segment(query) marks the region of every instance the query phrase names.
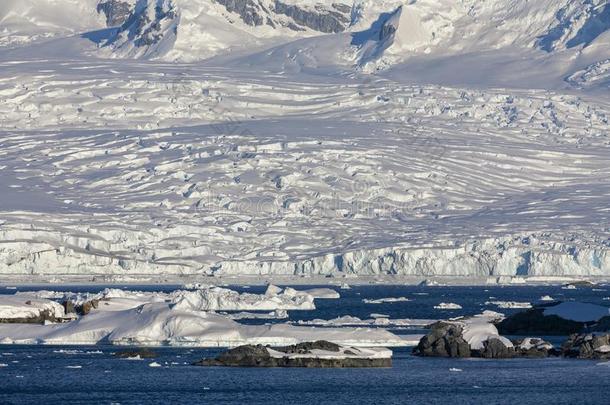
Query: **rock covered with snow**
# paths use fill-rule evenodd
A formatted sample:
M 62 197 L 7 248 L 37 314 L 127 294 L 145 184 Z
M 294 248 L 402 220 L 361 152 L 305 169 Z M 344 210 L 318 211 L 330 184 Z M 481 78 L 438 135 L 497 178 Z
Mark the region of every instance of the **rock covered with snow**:
M 359 348 L 342 346 L 326 341 L 316 341 L 314 342 L 307 342 L 285 347 L 265 347 L 260 345 L 254 346 L 250 345 L 237 347 L 222 353 L 213 359 L 204 359 L 193 364 L 203 366 L 254 367 L 296 367 L 319 368 L 343 368 L 366 367 L 391 367 L 392 351 L 381 348 Z
M 55 322 L 60 320 L 65 317 L 64 307 L 55 301 L 44 299 L 33 298 L 21 295 L 0 295 L 0 323 L 43 323 L 46 321 Z
M 563 356 L 570 357 L 574 357 L 584 359 L 610 359 L 610 333 L 603 334 L 572 334 L 567 341 L 563 343 L 561 348 Z
M 514 342 L 515 351 L 518 356 L 523 357 L 547 357 L 551 353 L 555 354 L 554 347 L 551 343 L 539 338 L 532 338 L 528 337 L 528 338 L 521 339 Z
M 514 357 L 515 351 L 513 343 L 505 337 L 500 336 L 493 322 L 498 320 L 503 315 L 490 311 L 486 311 L 474 317 L 451 321 L 444 321 L 433 324 L 429 333 L 421 339 L 418 345 L 414 350 L 415 354 L 423 356 L 440 357 L 470 357 L 493 358 L 509 358 Z

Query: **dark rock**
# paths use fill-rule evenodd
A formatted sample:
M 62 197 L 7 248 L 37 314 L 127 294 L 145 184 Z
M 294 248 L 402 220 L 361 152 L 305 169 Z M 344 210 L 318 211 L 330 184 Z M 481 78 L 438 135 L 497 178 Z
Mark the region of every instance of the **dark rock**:
M 512 347 L 506 346 L 504 342 L 497 338 L 492 337 L 483 342 L 484 348 L 475 352 L 473 350 L 474 357 L 478 357 L 492 359 L 504 359 L 511 358 L 515 357 L 515 349 Z
M 597 322 L 589 327 L 589 331 L 592 332 L 605 332 L 610 331 L 610 316 L 605 316 L 597 321 Z
M 588 288 L 594 288 L 598 285 L 588 280 L 579 280 L 581 281 L 577 281 L 564 285 L 566 287 L 570 285 L 577 287 Z
M 544 307 L 536 307 L 531 309 L 511 315 L 496 325 L 498 330 L 501 335 L 566 335 L 581 332 L 586 324 L 570 320 L 564 319 L 555 315 L 544 316 Z
M 340 12 L 340 8 L 334 7 L 338 11 L 323 9 L 319 9 L 315 11 L 301 8 L 295 5 L 282 3 L 281 1 L 276 0 L 274 9 L 276 13 L 285 15 L 293 19 L 296 24 L 307 27 L 320 32 L 329 33 L 334 33 L 343 32 L 350 23 L 350 19 L 347 8 L 345 12 Z
M 106 25 L 109 27 L 114 27 L 119 26 L 126 22 L 131 15 L 132 11 L 132 6 L 127 2 L 122 1 L 118 0 L 106 0 L 104 1 L 100 1 L 97 6 L 97 13 L 103 13 L 106 17 Z
M 462 336 L 463 331 L 461 325 L 445 322 L 437 322 L 431 326 L 431 331 L 421 339 L 418 345 L 414 350 L 414 354 L 422 356 L 433 357 L 471 357 L 471 351 L 468 342 L 465 341 Z
M 121 358 L 134 358 L 138 357 L 143 358 L 155 358 L 159 355 L 153 351 L 147 348 L 142 348 L 138 349 L 121 351 L 114 353 L 114 357 Z
M 66 314 L 76 314 L 76 309 L 73 301 L 69 300 L 67 300 L 62 303 L 64 310 Z
M 274 1 L 273 10 L 267 9 L 262 3 L 254 0 L 214 0 L 218 3 L 224 6 L 228 12 L 234 13 L 238 14 L 244 23 L 251 26 L 260 26 L 264 24 L 274 27 L 277 25 L 273 20 L 274 13 L 283 15 L 289 17 L 292 21 L 275 21 L 295 31 L 304 31 L 304 26 L 320 32 L 329 33 L 335 33 L 344 31 L 351 21 L 351 6 L 339 3 L 333 3 L 331 8 L 327 8 L 322 5 L 318 5 L 313 9 L 307 8 L 303 8 L 297 5 L 284 3 L 278 0 Z
M 77 312 L 82 315 L 86 315 L 89 314 L 92 309 L 97 309 L 99 305 L 99 300 L 95 299 L 94 300 L 88 301 L 84 303 L 80 306 L 77 306 Z
M 247 345 L 241 346 L 225 351 L 213 359 L 203 359 L 192 364 L 199 366 L 251 367 L 294 367 L 317 368 L 345 368 L 368 367 L 391 367 L 392 363 L 390 358 L 367 358 L 347 357 L 334 359 L 311 357 L 289 357 L 288 354 L 306 354 L 311 353 L 311 350 L 326 350 L 334 352 L 340 352 L 340 346 L 324 341 L 303 343 L 296 345 L 278 348 L 273 350 L 287 353 L 287 357 L 272 357 L 266 347 L 261 345 Z
M 265 20 L 261 14 L 264 9 L 260 4 L 256 3 L 252 0 L 214 0 L 218 3 L 224 6 L 229 12 L 233 12 L 239 14 L 242 20 L 247 24 L 251 26 L 262 26 Z
M 597 360 L 602 359 L 610 359 L 610 334 L 572 334 L 562 345 L 561 351 L 564 356 L 573 358 L 588 359 L 593 359 Z
M 330 342 L 321 340 L 321 341 L 299 343 L 299 344 L 284 347 L 274 348 L 274 350 L 280 351 L 284 353 L 291 354 L 297 353 L 300 354 L 306 354 L 311 352 L 311 350 L 322 350 L 332 352 L 338 352 L 341 350 L 341 346 L 337 344 Z

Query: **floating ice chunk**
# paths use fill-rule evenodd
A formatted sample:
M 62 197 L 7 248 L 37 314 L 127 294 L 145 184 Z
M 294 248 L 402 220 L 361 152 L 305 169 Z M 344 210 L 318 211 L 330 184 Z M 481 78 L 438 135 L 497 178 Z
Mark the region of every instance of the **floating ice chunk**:
M 447 310 L 455 310 L 462 309 L 462 306 L 458 304 L 452 303 L 447 303 L 441 302 L 441 303 L 433 307 L 436 309 Z
M 408 302 L 412 300 L 406 297 L 389 297 L 391 298 L 370 299 L 363 299 L 363 302 L 369 304 L 380 304 L 387 303 L 404 302 Z
M 457 368 L 450 368 L 449 371 L 452 372 L 461 372 L 464 370 Z
M 171 302 L 178 309 L 196 311 L 207 311 L 262 310 L 266 311 L 281 310 L 310 310 L 315 309 L 314 301 L 314 297 L 305 293 L 301 293 L 289 288 L 281 290 L 274 289 L 265 293 L 265 295 L 246 293 L 241 294 L 235 291 L 218 287 L 213 287 L 209 289 L 190 291 L 180 290 L 173 293 Z
M 71 369 L 80 369 L 83 367 L 80 365 L 68 365 L 70 366 L 66 366 L 66 368 Z
M 540 298 L 540 301 L 554 301 L 556 300 L 552 297 L 548 295 L 545 295 Z
M 148 365 L 150 367 L 162 367 L 162 365 L 156 362 L 153 362 Z
M 494 305 L 500 308 L 505 309 L 527 309 L 532 308 L 532 304 L 528 302 L 524 302 L 502 301 L 488 301 L 484 303 L 486 304 L 484 305 Z
M 233 320 L 248 319 L 287 319 L 288 315 L 287 311 L 283 310 L 277 310 L 267 313 L 261 313 L 243 312 L 228 314 L 222 314 Z
M 391 319 L 386 316 L 381 316 L 375 317 L 372 315 L 380 315 L 378 314 L 371 314 L 373 319 L 360 319 L 360 318 L 348 315 L 328 320 L 318 319 L 304 321 L 302 320 L 295 322 L 300 325 L 317 326 L 365 326 L 388 327 L 410 327 L 415 326 L 424 327 L 433 324 L 437 320 L 421 319 Z
M 315 288 L 313 289 L 301 290 L 298 292 L 310 295 L 316 299 L 340 299 L 340 294 L 336 291 L 330 288 Z

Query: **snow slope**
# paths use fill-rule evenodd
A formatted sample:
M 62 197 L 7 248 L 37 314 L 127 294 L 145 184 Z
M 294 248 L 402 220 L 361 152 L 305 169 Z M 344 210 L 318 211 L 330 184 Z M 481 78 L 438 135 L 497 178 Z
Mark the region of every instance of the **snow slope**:
M 0 50 L 0 274 L 20 277 L 122 275 L 138 278 L 153 275 L 398 275 L 423 277 L 610 276 L 610 183 L 607 3 L 602 1 L 450 0 L 325 2 L 298 0 L 250 2 L 164 0 L 127 2 L 133 13 L 120 24 L 110 23 L 96 1 L 43 0 L 36 2 L 7 2 L 0 6 L 0 30 L 7 39 Z

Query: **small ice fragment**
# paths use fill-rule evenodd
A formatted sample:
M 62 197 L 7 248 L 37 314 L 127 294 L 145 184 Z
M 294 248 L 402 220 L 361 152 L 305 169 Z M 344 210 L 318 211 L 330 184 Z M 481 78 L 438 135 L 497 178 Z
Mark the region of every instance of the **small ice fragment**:
M 441 303 L 433 307 L 436 309 L 451 310 L 463 309 L 462 308 L 462 306 L 458 304 L 452 303 L 447 303 L 441 302 Z
M 388 303 L 403 302 L 407 302 L 411 301 L 409 298 L 405 297 L 389 297 L 391 298 L 370 299 L 363 299 L 363 302 L 367 304 L 379 304 Z
M 149 367 L 162 367 L 161 364 L 160 364 L 156 362 L 153 362 L 149 364 Z
M 452 372 L 461 372 L 464 370 L 457 368 L 450 368 L 449 371 Z

